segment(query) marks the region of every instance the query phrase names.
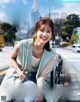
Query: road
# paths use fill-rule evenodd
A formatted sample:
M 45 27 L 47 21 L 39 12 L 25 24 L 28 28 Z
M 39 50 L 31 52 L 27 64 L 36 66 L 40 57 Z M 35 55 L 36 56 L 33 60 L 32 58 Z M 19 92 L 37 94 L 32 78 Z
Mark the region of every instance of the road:
M 69 73 L 70 74 L 72 79 L 72 83 L 70 93 L 70 100 L 80 100 L 80 53 L 74 53 L 70 50 L 66 49 L 62 49 L 60 48 L 58 49 L 59 48 L 55 49 L 56 51 L 57 52 L 61 54 L 59 55 L 61 55 L 63 59 L 63 63 L 64 69 L 66 69 Z
M 0 52 L 0 71 L 6 67 L 10 66 L 9 65 L 9 57 L 13 47 L 7 46 L 1 49 L 3 50 Z
M 9 57 L 13 47 L 9 46 L 7 46 L 1 49 L 3 50 L 0 52 L 0 84 L 2 80 L 7 70 L 6 70 L 9 66 Z
M 80 100 L 80 53 L 74 53 L 70 50 L 66 48 L 55 48 L 56 52 L 58 52 L 62 57 L 63 61 L 63 65 L 66 70 L 67 68 L 67 70 L 70 74 L 72 78 L 72 81 L 73 85 L 71 87 L 71 91 L 70 89 L 71 94 L 70 99 L 73 100 Z M 0 52 L 0 71 L 4 70 L 5 71 L 5 67 L 6 69 L 9 65 L 9 58 L 10 52 L 11 52 L 13 47 L 7 47 L 3 48 L 3 50 L 4 51 Z M 0 80 L 1 82 L 4 76 L 4 72 L 5 73 L 4 71 L 3 75 L 0 75 Z

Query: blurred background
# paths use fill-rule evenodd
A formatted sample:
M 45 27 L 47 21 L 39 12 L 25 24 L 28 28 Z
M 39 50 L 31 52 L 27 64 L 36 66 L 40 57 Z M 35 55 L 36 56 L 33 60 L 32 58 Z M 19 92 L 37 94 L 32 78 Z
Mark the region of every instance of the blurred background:
M 9 56 L 14 46 L 15 41 L 18 41 L 24 39 L 30 38 L 33 36 L 34 32 L 34 27 L 36 22 L 40 19 L 44 17 L 49 17 L 53 20 L 54 24 L 54 35 L 55 37 L 51 40 L 50 45 L 50 47 L 54 49 L 58 53 L 61 55 L 63 62 L 63 67 L 68 70 L 72 78 L 72 85 L 70 91 L 71 91 L 71 95 L 69 98 L 70 102 L 80 102 L 80 0 L 0 0 L 0 85 L 6 73 L 8 68 L 9 68 Z M 50 99 L 52 97 L 51 95 Z M 61 100 L 60 102 L 62 102 Z
M 53 21 L 55 25 L 55 31 L 54 29 L 55 35 L 55 40 L 52 41 L 54 47 L 55 44 L 57 48 L 58 47 L 60 46 L 62 47 L 76 43 L 79 43 L 80 45 L 80 1 L 78 0 L 59 0 L 51 0 L 49 3 L 49 0 L 44 0 L 44 3 L 43 0 L 0 0 L 0 47 L 8 46 L 13 45 L 16 40 L 19 40 L 27 38 L 31 38 L 33 34 L 34 30 L 34 26 L 37 21 L 43 17 L 50 17 Z

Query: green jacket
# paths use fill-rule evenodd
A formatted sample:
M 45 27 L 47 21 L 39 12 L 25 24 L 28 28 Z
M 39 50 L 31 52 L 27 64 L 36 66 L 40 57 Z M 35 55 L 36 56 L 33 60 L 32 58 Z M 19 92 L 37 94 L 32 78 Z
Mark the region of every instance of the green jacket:
M 25 39 L 27 40 L 22 40 L 19 42 L 17 43 L 20 43 L 20 47 L 19 52 L 16 59 L 18 64 L 21 69 L 25 68 L 26 70 L 25 75 L 26 73 L 27 79 L 30 75 L 31 71 L 32 66 L 31 68 L 32 58 L 32 51 L 33 43 L 33 39 Z M 40 74 L 43 70 L 50 59 L 55 55 L 55 51 L 51 50 L 50 52 L 45 49 L 44 50 L 43 55 L 42 55 L 39 66 L 37 71 L 36 78 L 37 79 Z M 8 71 L 7 77 L 8 79 L 14 77 L 15 80 L 16 78 L 17 80 L 18 76 L 14 68 L 13 67 L 12 65 L 9 69 L 11 71 Z
M 22 40 L 19 42 L 17 43 L 20 43 L 20 47 L 19 52 L 17 56 L 16 60 L 18 64 L 21 69 L 26 68 L 26 72 L 25 73 L 27 77 L 27 79 L 30 75 L 32 66 L 31 67 L 32 59 L 32 55 L 33 41 L 32 39 L 28 39 L 26 40 Z M 15 89 L 15 84 L 16 86 L 15 82 L 16 84 L 16 79 L 18 79 L 18 76 L 14 68 L 12 67 L 14 66 L 10 66 L 10 68 L 9 68 L 5 77 L 1 85 L 5 87 L 2 88 L 6 87 L 6 83 L 8 83 L 10 88 L 11 87 L 13 88 L 11 89 Z M 54 55 L 55 57 L 55 53 L 56 54 L 54 50 L 53 51 L 52 48 L 50 52 L 45 49 L 44 50 L 43 55 L 42 55 L 39 66 L 37 71 L 36 78 L 37 79 L 38 78 L 40 74 L 43 70 L 49 61 Z M 54 90 L 53 92 L 55 93 L 52 93 L 54 97 L 54 102 L 58 102 L 55 100 L 58 100 L 57 95 L 57 93 L 56 95 Z M 49 90 L 45 93 L 51 92 L 49 91 L 52 91 L 47 88 L 47 84 L 44 85 L 46 85 L 46 89 L 47 89 Z M 11 83 L 11 86 L 10 85 Z M 59 89 L 58 90 L 59 92 Z M 50 95 L 49 96 L 50 98 Z

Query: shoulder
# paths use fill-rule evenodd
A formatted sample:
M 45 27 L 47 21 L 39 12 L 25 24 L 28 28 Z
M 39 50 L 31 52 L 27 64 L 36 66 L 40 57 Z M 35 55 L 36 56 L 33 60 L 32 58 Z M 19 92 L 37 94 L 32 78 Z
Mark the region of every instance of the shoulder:
M 27 43 L 32 43 L 33 41 L 33 39 L 23 39 L 25 40 L 22 40 L 19 42 L 24 44 Z
M 51 53 L 53 54 L 53 58 L 54 58 L 54 56 L 57 61 L 62 60 L 62 56 L 58 53 L 54 50 L 56 49 L 51 49 Z
M 14 45 L 14 46 L 17 45 L 22 46 L 20 45 L 25 45 L 25 47 L 28 43 L 29 44 L 33 43 L 33 39 L 23 39 L 25 40 L 16 41 Z
M 56 55 L 58 53 L 54 50 L 56 49 L 52 49 L 52 47 L 50 52 L 54 55 Z
M 22 45 L 23 44 L 28 44 L 26 43 L 31 44 L 33 43 L 33 39 L 23 39 L 25 40 L 21 40 Z

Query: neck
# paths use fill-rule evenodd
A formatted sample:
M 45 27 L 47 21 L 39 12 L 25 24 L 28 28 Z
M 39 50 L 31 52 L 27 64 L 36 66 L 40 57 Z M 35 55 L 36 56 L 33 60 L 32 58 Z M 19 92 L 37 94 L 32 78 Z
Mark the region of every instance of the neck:
M 34 48 L 38 50 L 43 50 L 44 49 L 44 45 L 37 41 L 35 41 L 34 44 Z

